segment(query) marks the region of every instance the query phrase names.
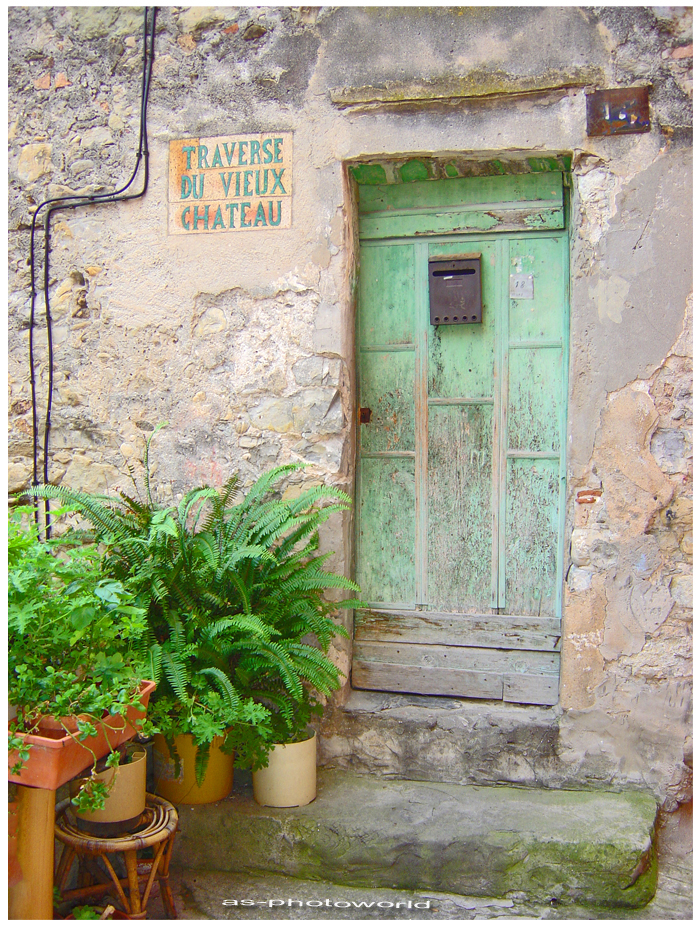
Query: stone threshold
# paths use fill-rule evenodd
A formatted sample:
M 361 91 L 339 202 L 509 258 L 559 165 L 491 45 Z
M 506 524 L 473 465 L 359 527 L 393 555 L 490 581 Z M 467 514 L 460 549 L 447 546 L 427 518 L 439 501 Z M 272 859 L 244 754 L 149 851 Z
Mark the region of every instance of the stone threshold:
M 487 702 L 353 690 L 343 706 L 328 706 L 320 728 L 319 764 L 373 776 L 478 785 L 511 785 L 535 787 L 576 788 L 596 785 L 572 777 L 572 772 L 559 759 L 561 709 L 553 707 L 518 706 Z

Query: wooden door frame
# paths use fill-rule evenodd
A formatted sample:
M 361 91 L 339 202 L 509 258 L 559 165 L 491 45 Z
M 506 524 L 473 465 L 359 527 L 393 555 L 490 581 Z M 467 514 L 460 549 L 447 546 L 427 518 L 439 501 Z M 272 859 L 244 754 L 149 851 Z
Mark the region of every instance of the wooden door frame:
M 566 236 L 567 242 L 565 249 L 566 264 L 562 271 L 568 306 L 564 319 L 562 336 L 563 348 L 563 371 L 566 378 L 563 382 L 562 409 L 563 422 L 561 427 L 562 449 L 560 461 L 559 530 L 558 548 L 556 553 L 557 565 L 557 614 L 562 615 L 562 596 L 565 577 L 565 543 L 567 518 L 566 505 L 567 492 L 566 473 L 566 437 L 567 433 L 566 420 L 570 390 L 569 366 L 570 362 L 570 253 L 571 245 L 569 188 L 571 184 L 566 182 L 566 172 L 562 171 L 564 175 L 564 199 L 565 221 L 557 234 Z M 353 331 L 354 382 L 356 402 L 356 408 L 359 412 L 359 390 L 358 350 L 356 341 L 357 321 L 357 303 L 359 276 L 358 267 L 355 283 L 352 289 L 354 294 Z M 357 195 L 359 190 L 355 187 L 354 191 L 353 227 L 354 264 L 357 268 L 360 242 Z M 353 431 L 353 474 L 356 490 L 358 485 L 359 473 L 359 449 L 358 436 L 359 430 L 356 425 Z M 442 242 L 452 240 L 456 237 L 461 238 L 469 233 L 459 232 L 456 236 L 428 235 L 415 237 L 428 247 L 430 242 Z M 353 515 L 355 522 L 353 559 L 356 563 L 357 545 L 357 533 L 359 529 L 359 519 L 356 507 L 359 502 L 356 491 L 356 505 Z M 551 633 L 557 650 L 560 649 L 561 630 L 552 629 Z M 533 629 L 525 627 L 529 619 L 516 616 L 516 620 L 523 624 L 525 634 L 531 633 Z M 533 232 L 517 234 L 519 239 L 523 235 L 540 239 L 543 233 Z M 498 521 L 500 531 L 504 530 L 505 520 L 501 512 Z M 503 232 L 495 231 L 494 235 L 507 237 L 509 231 L 505 228 Z M 496 611 L 492 617 L 509 619 L 513 616 L 499 615 Z M 417 422 L 423 422 L 425 416 L 421 416 L 416 408 Z M 424 468 L 416 467 L 416 480 Z M 473 232 L 472 237 L 484 236 L 484 232 Z M 505 414 L 506 402 L 501 402 L 502 413 Z M 427 451 L 427 442 L 423 441 L 421 446 Z M 417 498 L 423 498 L 425 494 L 417 493 Z M 403 236 L 405 241 L 411 240 L 409 236 Z M 494 465 L 494 479 L 498 475 Z M 355 644 L 353 635 L 352 646 L 354 650 Z M 421 286 L 416 280 L 416 289 Z M 493 546 L 498 551 L 499 543 Z

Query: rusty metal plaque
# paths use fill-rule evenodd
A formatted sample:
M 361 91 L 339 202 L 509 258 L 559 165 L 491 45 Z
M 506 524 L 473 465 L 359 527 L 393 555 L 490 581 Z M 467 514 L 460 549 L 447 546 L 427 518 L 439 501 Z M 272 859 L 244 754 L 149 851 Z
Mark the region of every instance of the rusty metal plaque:
M 429 296 L 431 324 L 473 324 L 482 322 L 481 275 L 480 257 L 468 259 L 448 260 L 429 260 Z
M 587 95 L 587 136 L 606 136 L 635 133 L 642 133 L 650 131 L 649 109 L 649 88 L 645 86 L 619 89 L 598 90 Z

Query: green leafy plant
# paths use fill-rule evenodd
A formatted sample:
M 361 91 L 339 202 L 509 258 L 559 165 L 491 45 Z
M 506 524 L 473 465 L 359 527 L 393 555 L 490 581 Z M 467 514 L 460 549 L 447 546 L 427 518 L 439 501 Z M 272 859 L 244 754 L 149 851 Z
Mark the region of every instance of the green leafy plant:
M 293 464 L 275 468 L 262 476 L 241 499 L 236 475 L 219 490 L 207 486 L 192 489 L 175 505 L 154 501 L 149 479 L 149 452 L 155 431 L 147 443 L 144 458 L 143 495 L 96 496 L 62 487 L 38 486 L 33 494 L 58 498 L 64 506 L 81 514 L 92 526 L 96 540 L 105 546 L 103 569 L 106 575 L 123 582 L 146 610 L 148 627 L 142 653 L 158 686 L 152 700 L 154 721 L 172 739 L 178 733 L 192 733 L 201 749 L 200 772 L 205 766 L 206 747 L 217 733 L 227 730 L 227 748 L 236 749 L 237 765 L 263 766 L 272 743 L 301 739 L 313 714 L 319 710 L 315 692 L 326 696 L 340 684 L 339 672 L 327 655 L 333 637 L 347 632 L 331 618 L 337 608 L 363 605 L 352 598 L 341 603 L 326 602 L 323 593 L 328 588 L 358 591 L 352 580 L 323 570 L 329 554 L 318 555 L 318 527 L 334 513 L 350 507 L 349 496 L 330 487 L 316 486 L 285 502 L 279 496 L 277 484 L 302 466 Z
M 75 919 L 101 919 L 101 909 L 88 905 L 81 905 L 73 908 L 71 912 Z
M 161 504 L 152 496 L 149 475 L 149 447 L 156 430 L 147 443 L 144 459 L 143 499 L 136 495 L 121 494 L 118 498 L 85 493 L 62 487 L 44 486 L 33 489 L 34 495 L 60 498 L 67 510 L 79 512 L 92 526 L 95 539 L 104 546 L 102 568 L 105 575 L 128 586 L 143 607 L 148 627 L 138 650 L 157 688 L 151 700 L 151 723 L 160 730 L 179 766 L 174 740 L 178 734 L 190 734 L 197 745 L 196 780 L 201 785 L 208 765 L 210 744 L 217 736 L 225 736 L 223 751 L 249 757 L 253 744 L 266 740 L 269 710 L 241 692 L 228 670 L 239 638 L 268 633 L 258 620 L 236 615 L 219 592 L 208 559 L 210 525 L 222 516 L 236 489 L 235 477 L 220 491 L 207 487 L 191 489 L 177 505 Z M 241 557 L 249 555 L 267 556 L 262 546 L 239 552 L 227 566 L 232 571 Z
M 200 628 L 173 617 L 167 641 L 152 644 L 147 653 L 155 681 L 163 684 L 153 705 L 151 720 L 165 739 L 169 751 L 176 764 L 176 777 L 180 772 L 180 761 L 175 744 L 175 737 L 189 733 L 197 747 L 195 762 L 195 777 L 198 785 L 202 784 L 207 768 L 211 744 L 217 738 L 223 738 L 220 749 L 225 753 L 236 751 L 236 760 L 240 766 L 241 757 L 250 754 L 251 746 L 268 736 L 269 711 L 249 698 L 243 697 L 219 666 L 210 665 L 217 660 L 211 646 L 216 634 L 216 628 Z
M 247 556 L 229 580 L 228 599 L 241 613 L 260 622 L 268 632 L 265 638 L 250 638 L 239 643 L 241 653 L 233 670 L 242 687 L 271 709 L 270 738 L 262 747 L 264 754 L 276 743 L 289 743 L 307 738 L 309 721 L 322 710 L 316 694 L 327 696 L 340 685 L 340 672 L 326 654 L 335 636 L 347 636 L 347 631 L 332 618 L 337 609 L 360 607 L 365 604 L 353 598 L 338 602 L 327 601 L 324 593 L 331 588 L 359 592 L 357 585 L 345 577 L 325 570 L 323 566 L 332 553 L 319 554 L 318 527 L 334 513 L 347 509 L 352 502 L 347 495 L 331 487 L 317 486 L 300 493 L 295 499 L 283 500 L 277 493 L 277 484 L 301 465 L 285 465 L 265 473 L 238 504 L 231 507 L 214 528 L 210 563 L 219 570 L 233 551 L 241 547 L 263 547 L 267 556 Z M 253 766 L 264 764 L 264 757 L 254 756 Z
M 114 716 L 125 716 L 128 709 L 143 710 L 140 699 L 144 670 L 139 651 L 139 642 L 146 630 L 145 613 L 121 582 L 103 576 L 100 567 L 100 556 L 94 546 L 85 546 L 70 534 L 48 542 L 40 541 L 29 507 L 20 507 L 10 512 L 8 527 L 8 592 L 9 702 L 16 707 L 16 717 L 10 722 L 9 749 L 18 753 L 11 771 L 17 774 L 29 759 L 31 747 L 23 735 L 39 733 L 45 718 L 54 718 L 63 734 L 69 734 L 91 754 L 94 774 L 98 759 L 88 741 L 108 719 L 114 727 Z M 104 807 L 105 787 L 90 776 L 75 802 L 82 809 Z M 107 762 L 117 765 L 119 754 L 113 750 Z

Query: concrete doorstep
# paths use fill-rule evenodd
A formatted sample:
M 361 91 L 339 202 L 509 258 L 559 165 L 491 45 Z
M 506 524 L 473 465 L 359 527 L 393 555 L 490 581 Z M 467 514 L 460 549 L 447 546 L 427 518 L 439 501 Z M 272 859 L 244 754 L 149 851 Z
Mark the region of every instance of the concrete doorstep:
M 320 917 L 350 916 L 350 912 L 393 912 L 394 917 L 410 908 L 379 908 L 378 901 L 396 902 L 395 892 L 413 894 L 412 915 L 431 909 L 416 907 L 415 902 L 429 900 L 426 893 L 457 897 L 475 906 L 507 909 L 509 902 L 552 907 L 578 905 L 620 909 L 641 908 L 654 897 L 657 874 L 654 828 L 657 810 L 653 797 L 639 792 L 612 793 L 472 786 L 359 777 L 340 770 L 319 770 L 318 798 L 308 806 L 294 809 L 261 808 L 254 802 L 249 786 L 238 786 L 227 800 L 211 805 L 179 807 L 181 831 L 175 845 L 173 866 L 182 872 L 183 882 L 196 896 L 198 881 L 219 879 L 212 901 L 220 917 L 268 916 L 295 917 L 297 909 L 309 917 L 316 906 Z M 305 881 L 308 900 L 324 902 L 324 912 L 317 905 L 265 907 L 261 902 L 297 897 L 285 890 L 272 895 L 275 877 Z M 355 908 L 352 900 L 378 903 L 373 909 Z M 325 905 L 325 900 L 351 903 L 336 910 Z M 265 888 L 265 897 L 258 895 L 253 875 Z M 318 882 L 328 886 L 321 899 Z M 223 906 L 226 899 L 239 901 L 238 905 Z M 251 895 L 241 895 L 243 885 Z

